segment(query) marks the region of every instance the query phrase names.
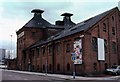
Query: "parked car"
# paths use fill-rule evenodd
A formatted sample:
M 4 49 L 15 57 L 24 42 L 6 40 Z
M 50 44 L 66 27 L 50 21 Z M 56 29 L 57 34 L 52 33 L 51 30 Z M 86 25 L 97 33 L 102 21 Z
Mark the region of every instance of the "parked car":
M 108 74 L 116 75 L 120 74 L 120 65 L 115 65 L 110 68 L 106 69 L 106 71 L 104 71 Z

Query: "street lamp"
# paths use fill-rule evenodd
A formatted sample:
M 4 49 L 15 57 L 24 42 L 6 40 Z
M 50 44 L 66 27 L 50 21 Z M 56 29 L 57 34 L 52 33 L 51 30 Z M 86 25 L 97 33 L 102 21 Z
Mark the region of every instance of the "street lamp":
M 11 37 L 11 51 L 10 55 L 11 55 L 10 57 L 12 57 L 12 39 L 12 35 L 10 35 Z M 9 58 L 9 59 L 10 59 L 11 58 Z

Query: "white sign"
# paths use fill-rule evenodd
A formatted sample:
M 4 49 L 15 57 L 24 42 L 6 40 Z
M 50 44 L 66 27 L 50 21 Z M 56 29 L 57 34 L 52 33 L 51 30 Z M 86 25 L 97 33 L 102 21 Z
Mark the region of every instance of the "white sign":
M 24 31 L 20 33 L 17 37 L 18 39 L 24 35 Z
M 97 39 L 98 43 L 98 60 L 105 60 L 105 52 L 104 43 L 104 39 L 97 38 L 99 39 Z
M 120 12 L 120 0 L 118 3 L 118 8 Z

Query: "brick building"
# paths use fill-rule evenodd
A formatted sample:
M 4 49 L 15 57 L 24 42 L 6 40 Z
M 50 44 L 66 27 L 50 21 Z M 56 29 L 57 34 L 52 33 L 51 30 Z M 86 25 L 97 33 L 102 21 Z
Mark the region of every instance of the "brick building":
M 17 60 L 15 59 L 6 59 L 6 61 L 7 69 L 12 70 L 17 70 Z
M 64 16 L 62 21 L 56 21 L 56 24 L 54 25 L 51 24 L 42 17 L 43 10 L 39 10 L 39 9 L 32 10 L 32 13 L 34 13 L 34 17 L 19 30 L 17 32 L 17 67 L 21 70 L 31 71 L 44 72 L 47 70 L 47 72 L 51 73 L 55 73 L 72 74 L 73 68 L 73 61 L 74 61 L 75 68 L 76 74 L 86 74 L 98 72 L 103 72 L 106 68 L 110 67 L 115 64 L 120 64 L 120 52 L 119 54 L 120 48 L 119 49 L 120 43 L 120 32 L 119 34 L 120 28 L 120 13 L 117 7 L 113 8 L 113 9 L 109 10 L 91 18 L 81 22 L 77 24 L 71 21 L 71 16 L 74 14 L 66 13 L 65 13 L 60 16 Z M 80 52 L 79 56 L 75 55 L 74 54 L 75 60 L 71 60 L 71 53 L 75 54 L 78 46 L 79 46 Z

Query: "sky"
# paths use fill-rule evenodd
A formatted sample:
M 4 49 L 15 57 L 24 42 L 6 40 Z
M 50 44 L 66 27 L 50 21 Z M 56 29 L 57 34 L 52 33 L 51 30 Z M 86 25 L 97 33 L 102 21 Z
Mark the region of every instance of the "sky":
M 55 21 L 60 20 L 62 20 L 62 17 L 60 15 L 65 12 L 71 13 L 74 14 L 71 19 L 76 23 L 78 23 L 89 18 L 99 14 L 115 7 L 118 6 L 118 1 L 120 7 L 120 3 L 119 0 L 102 0 L 98 1 L 94 0 L 8 0 L 1 0 L 0 3 L 0 48 L 2 48 L 6 49 L 11 50 L 11 46 L 12 46 L 12 50 L 16 51 L 16 43 L 17 39 L 16 32 L 17 31 L 21 28 L 33 17 L 33 13 L 31 13 L 31 10 L 36 9 L 41 9 L 45 11 L 42 15 L 43 15 L 43 18 L 50 22 L 50 23 L 55 24 Z M 12 34 L 12 38 L 11 36 Z

